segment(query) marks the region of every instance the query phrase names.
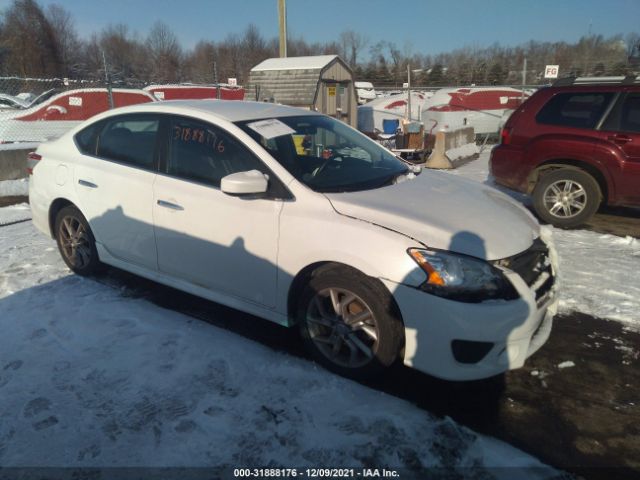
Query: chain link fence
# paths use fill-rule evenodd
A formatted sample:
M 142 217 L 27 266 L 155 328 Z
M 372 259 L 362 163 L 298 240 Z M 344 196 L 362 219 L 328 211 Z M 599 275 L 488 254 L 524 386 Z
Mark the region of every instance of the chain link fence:
M 57 137 L 93 116 L 113 108 L 145 103 L 159 100 L 220 98 L 225 99 L 240 100 L 244 99 L 244 89 L 238 86 L 223 84 L 151 84 L 144 86 L 111 85 L 104 81 L 59 79 L 25 78 L 12 76 L 0 78 L 0 145 L 0 149 L 23 148 L 26 144 L 45 141 Z

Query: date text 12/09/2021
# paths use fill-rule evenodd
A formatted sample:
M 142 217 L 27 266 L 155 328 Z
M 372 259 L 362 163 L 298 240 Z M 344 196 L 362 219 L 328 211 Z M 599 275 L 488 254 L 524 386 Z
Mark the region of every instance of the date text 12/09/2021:
M 233 476 L 237 478 L 307 478 L 400 478 L 398 471 L 392 469 L 364 468 L 359 469 L 347 468 L 306 468 L 302 469 L 292 468 L 237 468 L 233 470 Z

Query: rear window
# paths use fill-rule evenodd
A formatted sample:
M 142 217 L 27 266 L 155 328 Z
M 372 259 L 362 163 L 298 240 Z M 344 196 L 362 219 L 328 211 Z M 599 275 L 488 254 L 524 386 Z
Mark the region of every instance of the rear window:
M 110 160 L 140 168 L 153 169 L 154 163 L 156 136 L 160 123 L 158 115 L 140 114 L 132 114 L 128 115 L 118 116 L 105 120 L 97 140 L 97 156 L 104 159 Z
M 610 92 L 586 92 L 576 93 L 573 92 L 569 93 L 560 93 L 551 98 L 536 116 L 537 123 L 578 128 L 594 128 L 602 117 L 610 102 L 614 94 Z
M 78 148 L 83 154 L 95 156 L 96 154 L 96 143 L 99 131 L 103 128 L 104 122 L 96 122 L 83 129 L 75 135 L 75 141 Z

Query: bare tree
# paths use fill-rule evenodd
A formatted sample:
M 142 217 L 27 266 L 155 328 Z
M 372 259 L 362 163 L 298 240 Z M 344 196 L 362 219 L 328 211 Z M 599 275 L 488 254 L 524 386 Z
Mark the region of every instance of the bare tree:
M 154 25 L 149 33 L 146 43 L 148 51 L 150 63 L 150 72 L 157 82 L 176 82 L 180 80 L 181 74 L 180 70 L 181 64 L 182 51 L 176 36 L 165 23 L 158 21 Z
M 81 44 L 76 33 L 74 21 L 70 12 L 63 7 L 57 4 L 52 4 L 47 7 L 46 17 L 51 27 L 60 56 L 61 65 L 63 74 L 69 76 L 76 76 L 79 72 L 79 68 Z
M 0 50 L 4 52 L 3 67 L 4 73 L 25 76 L 60 76 L 62 64 L 54 32 L 48 20 L 35 0 L 14 0 L 13 4 L 5 11 L 0 33 Z
M 212 83 L 214 79 L 213 62 L 216 57 L 217 49 L 215 45 L 211 42 L 200 41 L 194 48 L 192 52 L 190 52 L 184 57 L 183 64 L 183 74 L 185 79 L 192 82 L 203 83 Z
M 340 34 L 340 45 L 342 49 L 342 54 L 349 57 L 344 59 L 346 59 L 352 67 L 356 67 L 359 53 L 365 48 L 368 43 L 368 38 L 364 35 L 351 30 L 346 30 Z
M 115 83 L 134 85 L 141 83 L 149 78 L 149 65 L 147 47 L 135 35 L 130 33 L 129 28 L 123 24 L 107 26 L 100 34 L 94 34 L 84 47 L 82 57 L 82 67 L 86 76 L 102 80 L 105 76 L 103 59 L 106 59 L 110 75 Z

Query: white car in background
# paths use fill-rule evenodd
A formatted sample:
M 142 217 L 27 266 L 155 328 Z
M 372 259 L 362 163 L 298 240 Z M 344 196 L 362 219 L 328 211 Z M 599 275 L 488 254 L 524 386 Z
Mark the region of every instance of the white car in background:
M 284 325 L 299 327 L 304 342 L 315 359 L 336 372 L 353 377 L 369 376 L 398 361 L 440 378 L 459 380 L 485 378 L 519 366 L 548 339 L 556 304 L 554 249 L 532 215 L 513 200 L 491 188 L 441 172 L 415 170 L 373 141 L 340 121 L 314 112 L 265 103 L 202 100 L 154 102 L 101 113 L 56 140 L 43 144 L 30 157 L 30 200 L 35 226 L 56 239 L 63 259 L 72 271 L 86 276 L 105 263 Z
M 377 98 L 374 88 L 373 84 L 369 82 L 360 82 L 356 81 L 354 85 L 356 89 L 358 104 L 364 104 L 368 102 Z

